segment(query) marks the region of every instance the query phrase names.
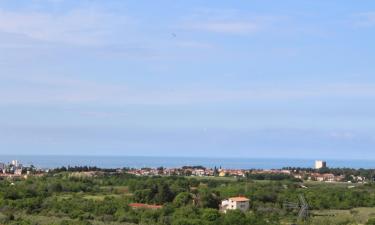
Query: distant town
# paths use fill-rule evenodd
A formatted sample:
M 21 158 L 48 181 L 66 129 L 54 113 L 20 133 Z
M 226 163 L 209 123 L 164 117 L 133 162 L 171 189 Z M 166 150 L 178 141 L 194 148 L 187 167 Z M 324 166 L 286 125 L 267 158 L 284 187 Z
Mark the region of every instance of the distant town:
M 258 180 L 275 180 L 292 179 L 304 181 L 333 182 L 366 183 L 374 180 L 375 176 L 371 170 L 337 169 L 329 168 L 326 161 L 316 160 L 315 163 L 314 168 L 305 168 L 287 167 L 280 169 L 231 169 L 218 167 L 208 168 L 201 166 L 185 166 L 178 168 L 166 168 L 162 167 L 154 168 L 132 168 L 110 169 L 103 169 L 95 167 L 89 167 L 85 166 L 81 167 L 64 167 L 53 169 L 39 169 L 33 166 L 24 166 L 19 160 L 13 160 L 8 163 L 0 163 L 0 177 L 5 178 L 26 178 L 29 176 L 41 176 L 51 171 L 65 171 L 76 172 L 72 175 L 83 176 L 94 176 L 98 172 L 126 173 L 138 176 L 181 176 L 204 177 L 224 177 L 247 178 Z
M 30 175 L 38 175 L 38 176 L 42 175 L 46 172 L 48 172 L 48 170 L 46 170 L 38 169 L 32 165 L 28 166 L 24 166 L 20 161 L 16 160 L 12 160 L 11 162 L 7 163 L 0 162 L 0 177 L 13 178 L 26 178 Z
M 316 160 L 314 168 L 300 168 L 288 167 L 281 169 L 227 169 L 219 167 L 220 168 L 207 168 L 200 166 L 186 166 L 179 168 L 153 168 L 131 169 L 125 172 L 139 176 L 156 176 L 160 175 L 167 176 L 189 176 L 208 177 L 212 176 L 223 177 L 231 177 L 246 178 L 246 177 L 258 179 L 282 179 L 286 177 L 291 177 L 297 179 L 324 182 L 353 182 L 357 183 L 359 182 L 364 183 L 368 182 L 371 178 L 355 173 L 349 175 L 349 177 L 344 174 L 338 174 L 336 169 L 334 169 L 334 173 L 331 173 L 332 170 L 328 168 L 326 161 Z

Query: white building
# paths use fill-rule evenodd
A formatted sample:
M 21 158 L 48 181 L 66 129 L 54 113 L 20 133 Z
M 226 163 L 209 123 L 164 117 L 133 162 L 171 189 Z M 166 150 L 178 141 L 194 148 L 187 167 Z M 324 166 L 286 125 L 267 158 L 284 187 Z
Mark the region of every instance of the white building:
M 228 210 L 235 210 L 237 209 L 242 211 L 245 212 L 249 210 L 249 199 L 244 197 L 235 197 L 224 200 L 223 200 L 221 205 L 221 209 L 225 214 L 227 211 Z
M 13 166 L 18 167 L 19 167 L 20 163 L 18 160 L 12 160 L 11 163 Z
M 326 182 L 333 182 L 335 181 L 335 177 L 334 174 L 320 174 L 315 177 L 316 180 L 321 182 L 325 181 Z
M 205 170 L 201 169 L 196 169 L 192 171 L 192 175 L 197 176 L 205 176 Z
M 327 163 L 324 161 L 320 160 L 316 160 L 315 163 L 315 169 L 319 169 L 327 167 Z

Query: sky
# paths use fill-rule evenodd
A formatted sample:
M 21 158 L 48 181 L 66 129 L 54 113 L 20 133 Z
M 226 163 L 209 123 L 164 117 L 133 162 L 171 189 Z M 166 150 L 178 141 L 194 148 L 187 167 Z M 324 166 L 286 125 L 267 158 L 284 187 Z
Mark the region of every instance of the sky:
M 273 158 L 375 159 L 375 1 L 371 0 L 238 0 L 234 1 L 162 0 L 154 1 L 134 0 L 0 0 L 0 154 L 39 155 L 114 155 Z

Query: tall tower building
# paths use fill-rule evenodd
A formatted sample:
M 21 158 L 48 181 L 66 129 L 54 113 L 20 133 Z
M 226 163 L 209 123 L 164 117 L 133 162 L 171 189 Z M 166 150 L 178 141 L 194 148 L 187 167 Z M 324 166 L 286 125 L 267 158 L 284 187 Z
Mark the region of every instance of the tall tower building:
M 315 163 L 315 169 L 327 168 L 325 167 L 327 167 L 327 165 L 326 161 L 318 160 L 316 160 Z
M 13 166 L 18 167 L 20 163 L 19 162 L 18 160 L 12 160 L 11 163 Z

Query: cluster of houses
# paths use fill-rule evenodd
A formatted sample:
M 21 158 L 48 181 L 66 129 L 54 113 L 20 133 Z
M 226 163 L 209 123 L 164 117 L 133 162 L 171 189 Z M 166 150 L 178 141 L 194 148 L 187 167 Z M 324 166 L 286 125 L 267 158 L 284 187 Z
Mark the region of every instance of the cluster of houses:
M 322 182 L 340 182 L 344 181 L 345 177 L 346 176 L 340 175 L 338 176 L 330 173 L 326 173 L 322 174 L 318 173 L 296 173 L 298 174 L 293 174 L 294 177 L 298 179 L 305 180 L 317 181 Z
M 180 168 L 151 168 L 131 169 L 125 172 L 139 176 L 154 176 L 158 175 L 171 176 L 173 175 L 178 176 L 197 176 L 201 177 L 208 176 L 218 176 L 223 177 L 228 176 L 245 177 L 247 172 L 246 170 L 236 169 L 229 169 L 205 168 L 200 166 L 196 167 L 192 167 L 187 166 Z
M 262 174 L 265 175 L 269 174 L 273 175 L 278 174 L 287 175 L 293 177 L 297 179 L 324 182 L 342 182 L 348 179 L 343 175 L 337 175 L 330 173 L 321 173 L 315 172 L 320 169 L 327 168 L 327 164 L 325 161 L 317 160 L 315 163 L 315 171 L 300 170 L 286 169 L 277 169 L 269 170 L 263 169 L 255 170 L 235 169 L 211 168 L 205 168 L 201 166 L 186 166 L 179 168 L 152 168 L 130 169 L 125 172 L 139 176 L 153 176 L 157 175 L 168 176 L 174 175 L 181 176 L 195 176 L 202 177 L 207 176 L 230 177 L 245 177 L 249 175 L 258 175 Z M 351 180 L 355 182 L 366 182 L 366 178 L 359 176 L 352 176 Z
M 18 160 L 12 160 L 11 162 L 6 164 L 7 163 L 0 163 L 0 172 L 1 172 L 0 176 L 6 177 L 9 176 L 22 176 L 23 173 L 25 168 L 23 166 Z
M 210 168 L 206 168 L 201 166 L 186 166 L 179 168 L 162 168 L 164 167 L 154 168 L 128 169 L 125 170 L 119 169 L 115 172 L 120 173 L 124 172 L 139 176 L 188 176 L 207 177 L 211 176 L 224 177 L 245 177 L 253 175 L 286 175 L 297 179 L 324 182 L 341 182 L 351 180 L 348 182 L 358 182 L 363 183 L 367 182 L 366 177 L 356 176 L 346 177 L 342 175 L 337 175 L 329 173 L 318 173 L 319 169 L 326 168 L 328 163 L 319 160 L 315 162 L 315 170 L 311 170 L 277 169 L 269 170 L 265 169 L 252 170 L 238 169 Z M 17 160 L 13 160 L 9 163 L 0 163 L 0 177 L 8 177 L 12 178 L 23 177 L 27 177 L 30 173 L 40 175 L 47 171 L 38 171 L 33 167 L 25 167 Z M 80 172 L 72 173 L 71 176 L 79 176 L 90 177 L 97 175 L 97 171 L 82 171 Z
M 34 176 L 39 176 L 43 175 L 45 171 L 36 169 L 35 167 L 31 166 L 24 166 L 20 161 L 16 160 L 12 160 L 12 161 L 8 163 L 4 163 L 0 162 L 0 178 L 4 179 L 5 178 L 11 178 L 9 179 L 16 178 L 28 178 L 28 176 L 32 174 Z
M 353 183 L 351 182 L 360 183 L 364 183 L 368 182 L 367 178 L 362 176 L 359 176 L 351 175 L 349 181 L 347 176 L 346 178 L 344 175 L 335 175 L 331 173 L 322 173 L 324 174 L 318 173 L 313 173 L 299 172 L 301 173 L 296 173 L 292 175 L 297 179 L 314 181 L 325 182 L 346 182 Z

